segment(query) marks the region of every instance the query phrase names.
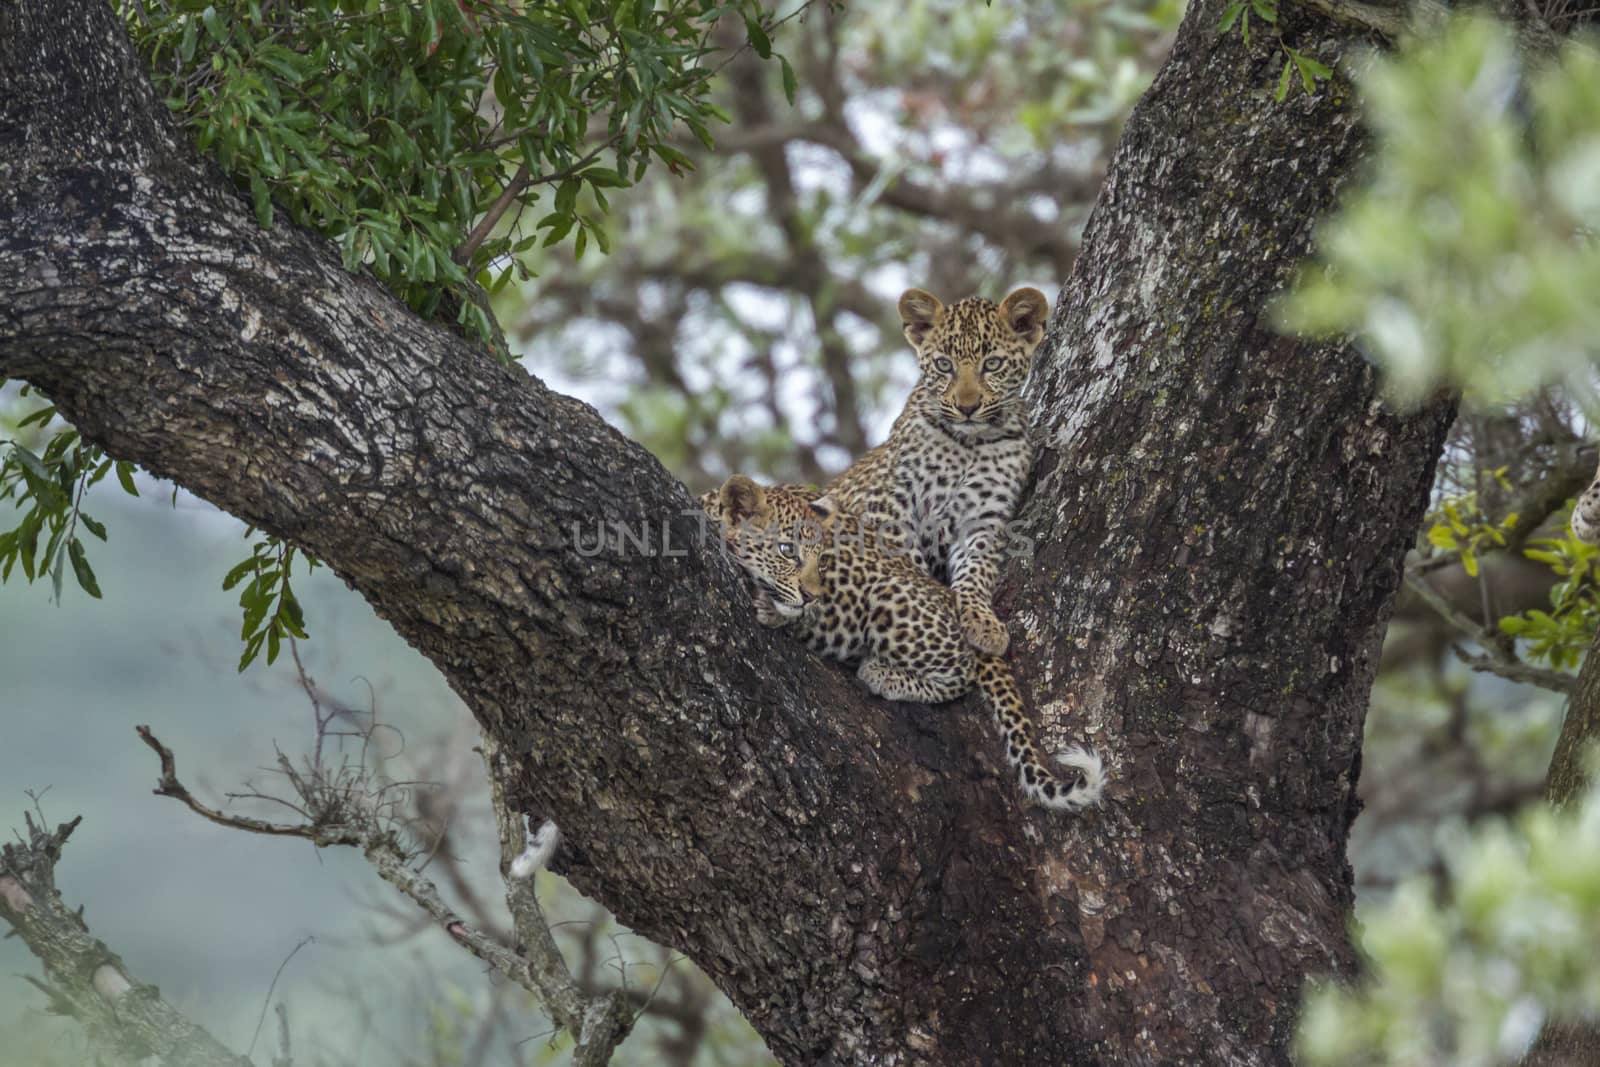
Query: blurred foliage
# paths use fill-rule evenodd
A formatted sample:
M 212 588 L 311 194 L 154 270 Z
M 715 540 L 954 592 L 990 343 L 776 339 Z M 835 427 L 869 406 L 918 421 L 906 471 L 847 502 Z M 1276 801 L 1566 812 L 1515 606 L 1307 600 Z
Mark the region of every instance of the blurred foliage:
M 1408 878 L 1383 906 L 1369 911 L 1357 937 L 1367 957 L 1367 979 L 1356 989 L 1327 985 L 1310 994 L 1300 1027 L 1302 1062 L 1355 1067 L 1372 1064 L 1415 1065 L 1450 1064 L 1460 1067 L 1518 1062 L 1545 1019 L 1600 1021 L 1600 972 L 1593 947 L 1600 942 L 1600 789 L 1597 785 L 1579 805 L 1561 813 L 1536 805 L 1512 820 L 1492 820 L 1462 836 L 1445 855 L 1447 867 L 1437 886 L 1425 877 Z
M 1549 610 L 1535 609 L 1500 616 L 1495 623 L 1501 633 L 1519 640 L 1526 659 L 1560 670 L 1575 670 L 1592 642 L 1600 619 L 1600 546 L 1586 545 L 1571 534 L 1566 518 L 1571 509 L 1570 502 L 1554 515 L 1556 528 L 1548 536 L 1527 538 L 1516 549 L 1522 558 L 1548 566 L 1554 577 L 1548 594 Z M 1443 498 L 1427 517 L 1426 542 L 1436 550 L 1453 555 L 1470 577 L 1479 577 L 1481 559 L 1486 553 L 1508 549 L 1508 540 L 1523 518 L 1515 511 L 1494 518 L 1484 515 L 1475 492 Z M 1489 473 L 1504 480 L 1503 470 Z
M 1581 543 L 1563 524 L 1563 536 L 1532 539 L 1522 553 L 1525 557 L 1548 565 L 1559 580 L 1550 591 L 1550 611 L 1530 610 L 1519 615 L 1502 617 L 1497 623 L 1503 632 L 1524 642 L 1526 656 L 1536 662 L 1544 662 L 1557 669 L 1575 670 L 1591 646 L 1600 620 L 1600 569 L 1600 547 Z
M 1457 553 L 1468 575 L 1478 575 L 1478 556 L 1487 549 L 1506 547 L 1506 534 L 1516 527 L 1521 516 L 1513 512 L 1496 522 L 1486 521 L 1474 492 L 1462 496 L 1445 499 L 1425 517 L 1425 522 L 1431 522 L 1426 534 L 1427 541 L 1436 548 Z
M 1573 497 L 1593 475 L 1595 460 L 1583 407 L 1593 410 L 1600 260 L 1600 64 L 1590 44 L 1576 41 L 1542 62 L 1520 56 L 1511 32 L 1480 18 L 1453 18 L 1434 36 L 1372 61 L 1359 79 L 1376 140 L 1369 176 L 1319 233 L 1319 258 L 1276 310 L 1288 329 L 1356 334 L 1398 403 L 1417 404 L 1439 387 L 1464 389 L 1469 399 L 1440 469 L 1434 505 L 1406 571 L 1409 592 L 1435 581 L 1431 596 L 1449 602 L 1438 639 L 1404 670 L 1391 666 L 1375 689 L 1362 784 L 1366 810 L 1351 842 L 1363 883 L 1358 940 L 1368 956 L 1365 981 L 1353 988 L 1327 985 L 1309 995 L 1299 1034 L 1303 1061 L 1335 1065 L 1517 1063 L 1545 1022 L 1600 1019 L 1600 972 L 1593 951 L 1600 920 L 1600 796 L 1561 816 L 1539 802 L 1563 704 L 1437 659 L 1454 642 L 1474 641 L 1486 655 L 1463 657 L 1474 669 L 1561 688 L 1531 665 L 1573 671 L 1592 643 L 1600 611 L 1595 592 L 1595 548 L 1576 542 L 1566 525 Z
M 915 375 L 914 363 L 900 333 L 894 302 L 907 285 L 927 286 L 947 300 L 978 293 L 995 297 L 1026 282 L 1054 295 L 1070 270 L 1082 228 L 1126 116 L 1164 56 L 1183 7 L 1175 1 L 1049 0 L 987 5 L 955 0 L 864 1 L 847 5 L 787 5 L 772 44 L 792 60 L 796 106 L 787 106 L 783 68 L 736 55 L 712 94 L 732 123 L 715 131 L 716 154 L 689 138 L 676 142 L 697 169 L 657 168 L 643 178 L 627 208 L 608 217 L 613 255 L 577 263 L 567 247 L 537 250 L 534 281 L 498 295 L 496 309 L 531 369 L 556 385 L 582 394 L 696 488 L 708 487 L 735 470 L 806 483 L 821 482 L 881 437 Z
M 1440 386 L 1464 388 L 1472 398 L 1489 401 L 1515 398 L 1546 382 L 1561 383 L 1592 405 L 1595 361 L 1600 349 L 1600 124 L 1600 57 L 1588 41 L 1569 42 L 1556 58 L 1538 66 L 1519 56 L 1511 32 L 1483 18 L 1457 17 L 1441 33 L 1374 62 L 1360 82 L 1376 144 L 1369 179 L 1319 232 L 1319 260 L 1279 309 L 1282 323 L 1293 330 L 1355 333 L 1386 376 L 1389 391 L 1399 402 L 1415 403 Z

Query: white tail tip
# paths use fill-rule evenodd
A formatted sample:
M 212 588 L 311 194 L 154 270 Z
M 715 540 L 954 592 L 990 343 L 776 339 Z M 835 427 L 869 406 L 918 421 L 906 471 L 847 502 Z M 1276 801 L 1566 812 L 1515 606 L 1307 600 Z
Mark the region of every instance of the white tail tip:
M 1044 805 L 1051 808 L 1076 810 L 1099 805 L 1103 793 L 1106 777 L 1102 761 L 1094 751 L 1078 745 L 1073 745 L 1055 754 L 1056 762 L 1078 774 L 1067 776 L 1068 780 L 1072 777 L 1081 776 L 1082 782 L 1052 798 L 1043 795 L 1041 791 L 1035 795 Z
M 556 823 L 547 819 L 540 827 L 538 831 L 528 836 L 525 849 L 513 861 L 510 868 L 510 875 L 513 879 L 522 880 L 531 876 L 538 870 L 546 866 L 559 846 L 560 840 L 560 833 Z

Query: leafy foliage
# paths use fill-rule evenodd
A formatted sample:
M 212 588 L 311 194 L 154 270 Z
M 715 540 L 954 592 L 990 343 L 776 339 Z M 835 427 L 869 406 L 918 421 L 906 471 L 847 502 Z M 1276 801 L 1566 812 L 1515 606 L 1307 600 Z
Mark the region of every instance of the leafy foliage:
M 79 530 L 105 542 L 107 528 L 83 509 L 85 498 L 94 486 L 112 474 L 125 493 L 139 497 L 132 463 L 109 458 L 58 419 L 53 405 L 36 405 L 16 418 L 7 418 L 13 437 L 0 439 L 0 501 L 12 504 L 19 519 L 17 526 L 0 534 L 0 583 L 9 579 L 15 568 L 30 582 L 49 576 L 54 600 L 59 604 L 68 567 L 82 590 L 98 600 L 102 594 Z M 256 539 L 251 556 L 233 568 L 223 581 L 224 590 L 242 584 L 239 603 L 243 613 L 241 672 L 265 648 L 269 665 L 276 659 L 283 641 L 289 637 L 307 638 L 303 614 L 290 585 L 291 568 L 297 554 L 305 561 L 307 571 L 317 568 L 317 560 L 270 535 Z M 27 400 L 29 389 L 23 385 L 16 399 Z
M 1521 516 L 1513 512 L 1497 523 L 1486 522 L 1473 492 L 1462 496 L 1444 499 L 1439 506 L 1424 518 L 1429 525 L 1426 535 L 1427 542 L 1440 550 L 1457 552 L 1468 575 L 1476 577 L 1479 571 L 1478 557 L 1485 551 L 1506 546 L 1508 534 L 1516 528 Z
M 29 583 L 49 575 L 54 600 L 59 603 L 68 566 L 80 587 L 93 598 L 102 595 L 79 531 L 104 541 L 107 529 L 81 508 L 87 490 L 113 472 L 127 493 L 138 495 L 132 480 L 132 465 L 105 457 L 100 450 L 82 440 L 76 431 L 64 428 L 53 434 L 39 453 L 17 438 L 0 439 L 0 502 L 13 502 L 20 519 L 16 527 L 0 533 L 0 581 L 8 580 L 17 566 Z M 41 406 L 16 420 L 16 432 L 46 426 L 56 413 L 53 406 Z
M 1285 58 L 1274 96 L 1276 101 L 1281 102 L 1286 99 L 1293 85 L 1292 76 L 1297 74 L 1299 83 L 1308 96 L 1315 94 L 1317 82 L 1332 78 L 1333 71 L 1320 61 L 1287 43 L 1279 26 L 1279 0 L 1230 0 L 1219 19 L 1217 32 L 1225 34 L 1237 28 L 1247 46 L 1251 43 L 1251 17 L 1270 26 L 1278 48 Z
M 1600 621 L 1600 547 L 1584 544 L 1573 537 L 1566 519 L 1571 502 L 1558 515 L 1560 534 L 1528 539 L 1520 548 L 1520 555 L 1548 567 L 1560 580 L 1550 588 L 1550 611 L 1534 609 L 1496 619 L 1498 631 L 1522 642 L 1522 652 L 1531 662 L 1544 663 L 1557 670 L 1575 670 L 1591 644 Z M 1426 519 L 1425 541 L 1435 550 L 1455 555 L 1469 576 L 1477 578 L 1484 555 L 1508 549 L 1508 540 L 1519 527 L 1522 517 L 1513 511 L 1496 522 L 1484 515 L 1474 492 L 1444 497 Z M 1502 469 L 1491 472 L 1510 490 Z
M 1401 402 L 1416 402 L 1440 385 L 1462 387 L 1483 400 L 1514 398 L 1545 382 L 1561 383 L 1592 399 L 1594 359 L 1600 354 L 1600 200 L 1600 56 L 1583 43 L 1569 43 L 1558 58 L 1537 69 L 1526 68 L 1508 31 L 1482 18 L 1456 18 L 1441 36 L 1376 62 L 1361 84 L 1377 145 L 1370 178 L 1319 234 L 1319 261 L 1280 308 L 1281 322 L 1291 330 L 1358 333 L 1370 357 L 1386 371 L 1389 392 Z
M 1561 580 L 1552 587 L 1550 594 L 1551 611 L 1534 610 L 1500 619 L 1498 624 L 1502 632 L 1524 641 L 1526 655 L 1532 660 L 1545 662 L 1557 669 L 1576 669 L 1583 656 L 1590 648 L 1600 619 L 1600 547 L 1579 542 L 1564 525 L 1562 537 L 1532 539 L 1523 551 L 1523 556 L 1548 565 Z
M 224 579 L 223 588 L 229 590 L 242 583 L 239 600 L 244 615 L 240 635 L 245 645 L 238 665 L 241 672 L 255 659 L 265 643 L 268 665 L 274 663 L 286 638 L 306 638 L 303 613 L 290 585 L 291 569 L 297 553 L 305 560 L 308 573 L 319 565 L 316 559 L 275 537 L 269 536 L 255 542 L 251 556 L 234 567 Z
M 753 0 L 724 4 L 703 0 L 581 0 L 529 5 L 491 0 L 319 0 L 290 4 L 258 0 L 122 0 L 121 11 L 167 102 L 197 140 L 251 196 L 261 225 L 272 225 L 278 205 L 295 221 L 337 241 L 348 270 L 366 266 L 424 316 L 447 312 L 486 342 L 497 336 L 485 309 L 464 291 L 469 280 L 504 282 L 515 270 L 526 278 L 526 252 L 573 237 L 577 256 L 593 241 L 605 251 L 606 192 L 639 180 L 652 153 L 677 168 L 688 161 L 667 139 L 680 124 L 709 146 L 708 124 L 722 113 L 708 101 L 710 28 L 725 13 L 743 17 L 753 47 L 771 52 L 760 8 Z M 536 206 L 542 218 L 524 226 L 523 211 Z
M 1354 1067 L 1377 1064 L 1451 1064 L 1463 1067 L 1517 1062 L 1545 1018 L 1600 1020 L 1600 972 L 1594 965 L 1594 945 L 1600 942 L 1600 787 L 1594 787 L 1577 809 L 1558 814 L 1543 806 L 1532 807 L 1514 821 L 1494 820 L 1465 836 L 1445 854 L 1446 872 L 1438 892 L 1424 874 L 1408 879 L 1384 906 L 1369 913 L 1357 937 L 1368 956 L 1369 979 L 1358 989 L 1323 986 L 1310 994 L 1301 1022 L 1300 1049 L 1303 1063 Z

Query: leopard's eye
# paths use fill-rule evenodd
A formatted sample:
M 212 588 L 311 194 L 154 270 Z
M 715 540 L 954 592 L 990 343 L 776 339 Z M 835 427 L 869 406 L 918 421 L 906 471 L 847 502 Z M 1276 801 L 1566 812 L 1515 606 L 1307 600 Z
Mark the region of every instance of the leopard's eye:
M 983 362 L 982 369 L 985 373 L 991 373 L 1000 369 L 1004 362 L 1003 358 L 998 356 L 990 356 Z
M 934 361 L 934 365 L 937 370 L 946 374 L 952 373 L 954 369 L 952 361 L 948 358 L 944 357 L 939 357 Z
M 792 560 L 797 558 L 797 552 L 795 546 L 792 542 L 780 542 L 777 547 L 780 553 L 787 558 Z

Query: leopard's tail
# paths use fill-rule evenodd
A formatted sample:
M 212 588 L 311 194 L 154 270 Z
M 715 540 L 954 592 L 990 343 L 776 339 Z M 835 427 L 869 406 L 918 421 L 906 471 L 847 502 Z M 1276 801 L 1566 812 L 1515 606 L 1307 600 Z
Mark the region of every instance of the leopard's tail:
M 978 655 L 975 683 L 989 703 L 1006 746 L 1009 763 L 1016 768 L 1023 791 L 1036 802 L 1053 809 L 1077 810 L 1099 804 L 1105 783 L 1105 773 L 1100 757 L 1091 751 L 1075 744 L 1055 754 L 1055 761 L 1072 772 L 1062 776 L 1040 759 L 1022 699 L 1011 670 L 1004 660 L 990 655 Z

